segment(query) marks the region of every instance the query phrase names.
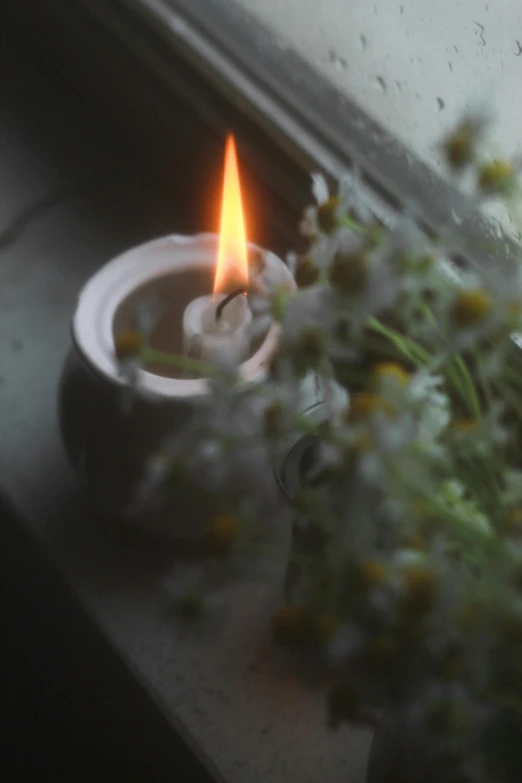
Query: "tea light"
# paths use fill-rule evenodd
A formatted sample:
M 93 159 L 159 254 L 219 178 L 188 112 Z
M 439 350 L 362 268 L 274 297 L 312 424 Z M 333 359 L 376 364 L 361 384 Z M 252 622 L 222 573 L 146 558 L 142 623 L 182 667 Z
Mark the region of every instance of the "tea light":
M 137 309 L 145 299 L 155 300 L 160 317 L 148 340 L 152 350 L 180 355 L 184 352 L 204 358 L 216 358 L 221 351 L 240 357 L 239 376 L 243 384 L 266 382 L 267 369 L 279 344 L 280 328 L 275 322 L 253 347 L 248 340 L 252 314 L 244 291 L 258 289 L 257 274 L 267 274 L 292 290 L 295 285 L 291 272 L 277 256 L 247 241 L 243 218 L 233 140 L 227 143 L 226 187 L 219 235 L 171 236 L 155 239 L 125 252 L 98 270 L 82 289 L 72 324 L 72 346 L 61 377 L 59 411 L 63 439 L 71 463 L 97 499 L 115 515 L 149 530 L 179 539 L 197 539 L 205 522 L 201 488 L 192 491 L 184 481 L 175 489 L 175 513 L 170 503 L 137 515 L 129 512 L 137 485 L 144 474 L 147 459 L 159 450 L 164 438 L 184 425 L 194 412 L 194 402 L 208 391 L 209 378 L 187 376 L 183 371 L 159 362 L 141 369 L 136 402 L 129 414 L 122 408 L 121 393 L 124 383 L 115 354 L 116 337 L 124 330 L 135 328 Z M 261 257 L 264 271 L 248 270 L 248 256 Z M 243 292 L 226 302 L 230 292 Z
M 250 346 L 250 334 L 249 330 L 252 320 L 252 314 L 248 306 L 246 292 L 240 291 L 232 300 L 226 294 L 220 294 L 214 297 L 204 296 L 191 301 L 184 313 L 183 324 L 184 353 L 189 357 L 211 362 L 218 362 L 227 356 L 239 364 L 248 357 Z M 223 310 L 218 309 L 224 305 Z

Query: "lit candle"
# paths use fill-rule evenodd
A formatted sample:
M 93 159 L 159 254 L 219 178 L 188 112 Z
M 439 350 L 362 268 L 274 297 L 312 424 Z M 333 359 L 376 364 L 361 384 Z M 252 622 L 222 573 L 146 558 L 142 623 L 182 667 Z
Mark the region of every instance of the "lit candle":
M 216 361 L 228 355 L 239 364 L 248 357 L 250 350 L 250 334 L 249 329 L 252 319 L 252 313 L 248 305 L 246 293 L 240 292 L 236 296 L 227 303 L 227 294 L 219 294 L 215 296 L 204 296 L 191 301 L 185 310 L 183 320 L 184 351 L 187 356 L 207 361 Z
M 250 353 L 250 329 L 252 314 L 248 302 L 247 288 L 249 279 L 248 268 L 248 250 L 235 144 L 233 137 L 229 135 L 226 145 L 223 193 L 218 252 L 213 294 L 200 297 L 190 302 L 183 315 L 183 337 L 185 354 L 208 361 L 218 360 L 225 355 L 239 363 L 247 359 Z M 234 289 L 231 294 L 226 292 Z

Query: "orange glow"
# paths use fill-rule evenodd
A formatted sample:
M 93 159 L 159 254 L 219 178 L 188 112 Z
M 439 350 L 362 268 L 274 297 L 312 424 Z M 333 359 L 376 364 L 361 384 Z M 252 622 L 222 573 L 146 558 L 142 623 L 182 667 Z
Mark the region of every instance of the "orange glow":
M 246 231 L 241 194 L 237 156 L 234 138 L 231 134 L 226 143 L 223 194 L 220 229 L 218 258 L 214 283 L 214 294 L 229 288 L 239 287 L 248 283 L 248 261 Z

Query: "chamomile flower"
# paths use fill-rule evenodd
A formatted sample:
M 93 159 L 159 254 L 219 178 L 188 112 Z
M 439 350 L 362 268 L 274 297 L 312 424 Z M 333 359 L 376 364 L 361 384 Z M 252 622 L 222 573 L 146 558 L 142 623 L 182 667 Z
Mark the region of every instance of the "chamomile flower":
M 300 224 L 300 230 L 303 235 L 310 238 L 314 238 L 320 235 L 330 235 L 338 228 L 340 219 L 344 210 L 344 206 L 339 196 L 331 194 L 326 180 L 323 174 L 316 172 L 312 174 L 312 193 L 316 202 L 315 206 L 309 207 L 305 210 L 303 219 Z
M 313 175 L 314 206 L 306 212 L 302 228 L 310 242 L 304 255 L 291 254 L 287 262 L 298 288 L 291 291 L 265 257 L 256 257 L 249 302 L 258 323 L 275 324 L 281 337 L 264 385 L 240 385 L 237 364 L 225 360 L 208 384 L 208 393 L 193 401 L 184 426 L 170 437 L 148 467 L 143 493 L 153 495 L 173 485 L 172 474 L 180 465 L 218 499 L 221 511 L 210 518 L 203 540 L 212 572 L 186 577 L 179 606 L 186 617 L 198 615 L 203 602 L 203 587 L 219 593 L 226 576 L 244 579 L 273 546 L 275 579 L 287 555 L 279 533 L 292 520 L 293 547 L 285 580 L 288 602 L 275 616 L 275 634 L 283 643 L 311 648 L 323 655 L 341 678 L 329 697 L 330 720 L 371 719 L 391 701 L 411 701 L 412 714 L 430 739 L 435 757 L 463 756 L 466 770 L 482 768 L 478 751 L 499 714 L 499 705 L 488 696 L 501 685 L 510 699 L 517 698 L 522 637 L 522 498 L 520 392 L 509 334 L 522 328 L 522 266 L 513 253 L 506 265 L 452 270 L 447 261 L 465 234 L 454 225 L 432 242 L 417 226 L 414 208 L 374 236 L 357 171 L 332 193 L 323 175 Z M 516 162 L 484 159 L 481 146 L 487 118 L 482 114 L 469 114 L 443 144 L 452 171 L 468 172 L 477 190 L 474 206 L 486 197 L 513 198 Z M 307 437 L 295 477 L 301 487 L 283 511 L 272 473 L 274 460 L 287 455 L 303 434 Z M 143 343 L 139 330 L 119 343 L 119 360 L 139 358 Z M 317 426 L 301 412 L 318 407 L 326 416 Z

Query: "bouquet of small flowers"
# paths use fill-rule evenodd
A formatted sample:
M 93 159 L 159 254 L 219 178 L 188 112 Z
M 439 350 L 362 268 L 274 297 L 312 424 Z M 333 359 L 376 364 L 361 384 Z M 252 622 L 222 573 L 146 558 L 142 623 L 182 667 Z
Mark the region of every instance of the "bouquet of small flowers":
M 267 277 L 251 301 L 256 328 L 262 329 L 270 319 L 281 324 L 280 349 L 269 370 L 269 383 L 240 389 L 234 363 L 217 367 L 208 396 L 200 401 L 198 414 L 152 459 L 143 490 L 153 491 L 175 471 L 191 471 L 219 496 L 220 510 L 208 525 L 205 542 L 208 553 L 235 568 L 242 552 L 269 559 L 275 506 L 273 467 L 281 442 L 300 435 L 314 436 L 313 456 L 286 510 L 294 525 L 294 543 L 289 559 L 286 599 L 274 618 L 274 634 L 282 645 L 318 652 L 332 673 L 327 705 L 332 726 L 347 721 L 377 725 L 384 710 L 407 708 L 424 734 L 429 761 L 440 766 L 440 780 L 515 783 L 522 779 L 522 368 L 514 335 L 522 329 L 522 265 L 514 256 L 493 268 L 460 268 L 457 272 L 449 259 L 459 250 L 459 225 L 453 225 L 434 241 L 416 226 L 414 209 L 390 226 L 381 225 L 359 198 L 356 175 L 343 179 L 333 195 L 322 175 L 313 175 L 314 206 L 307 210 L 300 228 L 308 239 L 307 251 L 287 258 L 298 288 L 292 293 Z M 483 122 L 467 116 L 443 144 L 448 165 L 460 181 L 472 183 L 472 206 L 493 198 L 511 201 L 518 193 L 517 164 L 485 156 Z M 303 379 L 312 375 L 321 387 L 325 414 L 319 426 L 303 415 L 300 397 Z M 204 606 L 205 578 L 179 599 L 184 612 L 195 614 Z

